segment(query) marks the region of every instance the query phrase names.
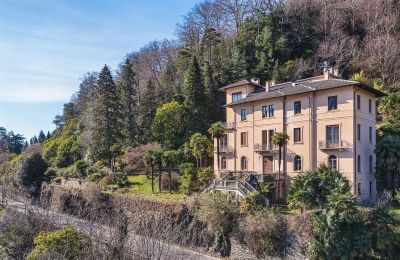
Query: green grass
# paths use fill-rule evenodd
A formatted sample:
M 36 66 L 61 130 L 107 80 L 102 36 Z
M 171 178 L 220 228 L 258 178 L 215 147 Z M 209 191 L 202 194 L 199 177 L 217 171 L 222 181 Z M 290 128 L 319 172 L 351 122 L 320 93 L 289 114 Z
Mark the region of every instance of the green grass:
M 184 202 L 186 195 L 182 193 L 178 192 L 174 192 L 170 194 L 167 190 L 160 193 L 158 191 L 158 179 L 154 179 L 154 195 L 152 192 L 151 184 L 151 180 L 146 177 L 148 176 L 142 175 L 138 175 L 134 176 L 128 176 L 128 183 L 129 195 L 140 197 L 152 200 L 162 201 L 169 202 Z

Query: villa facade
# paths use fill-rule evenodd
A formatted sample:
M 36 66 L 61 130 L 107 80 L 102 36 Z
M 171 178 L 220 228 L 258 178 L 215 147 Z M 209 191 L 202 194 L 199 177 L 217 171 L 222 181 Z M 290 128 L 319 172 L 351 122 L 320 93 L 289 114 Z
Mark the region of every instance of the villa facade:
M 287 178 L 285 182 L 290 183 L 291 178 L 303 171 L 313 169 L 324 163 L 330 167 L 338 169 L 348 179 L 354 193 L 362 200 L 373 200 L 376 196 L 376 181 L 373 174 L 375 166 L 376 120 L 376 97 L 383 95 L 380 91 L 358 82 L 341 79 L 327 71 L 323 75 L 291 82 L 279 84 L 270 81 L 261 86 L 257 79 L 239 81 L 221 88 L 226 94 L 226 112 L 225 135 L 220 141 L 220 168 L 216 159 L 214 163 L 215 171 L 221 178 L 228 173 L 235 174 L 245 173 L 265 176 L 272 175 L 278 171 L 278 148 L 272 144 L 272 137 L 275 132 L 286 133 L 290 138 L 283 150 L 281 170 Z

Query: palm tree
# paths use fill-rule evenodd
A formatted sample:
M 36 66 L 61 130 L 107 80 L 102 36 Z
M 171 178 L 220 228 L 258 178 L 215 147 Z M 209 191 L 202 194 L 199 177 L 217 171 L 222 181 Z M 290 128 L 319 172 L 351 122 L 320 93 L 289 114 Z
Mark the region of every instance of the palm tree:
M 217 160 L 218 172 L 220 169 L 220 139 L 223 137 L 224 133 L 224 128 L 222 122 L 219 121 L 213 124 L 212 124 L 208 130 L 212 138 L 212 139 L 216 139 L 217 145 Z
M 289 137 L 286 133 L 283 133 L 275 132 L 272 138 L 272 142 L 273 144 L 278 146 L 279 147 L 278 164 L 278 175 L 277 200 L 279 203 L 280 191 L 280 187 L 281 169 L 282 152 L 282 148 L 288 143 Z
M 154 156 L 154 164 L 158 165 L 159 170 L 158 179 L 158 190 L 160 194 L 162 190 L 162 172 L 163 156 L 163 152 L 157 151 L 155 151 Z
M 152 189 L 152 193 L 154 193 L 154 170 L 156 153 L 159 151 L 153 150 L 148 150 L 144 157 L 144 162 L 146 166 L 150 166 L 151 168 L 151 177 Z
M 172 167 L 177 163 L 179 156 L 179 152 L 174 150 L 168 150 L 163 152 L 163 156 L 162 157 L 164 166 L 168 166 L 169 184 L 169 193 L 171 193 L 172 174 Z
M 211 144 L 211 143 L 207 136 L 203 135 L 199 133 L 194 133 L 191 137 L 189 141 L 189 145 L 192 151 L 193 156 L 195 156 L 196 160 L 197 168 L 202 167 L 204 164 L 203 157 L 207 157 L 208 155 L 208 151 Z

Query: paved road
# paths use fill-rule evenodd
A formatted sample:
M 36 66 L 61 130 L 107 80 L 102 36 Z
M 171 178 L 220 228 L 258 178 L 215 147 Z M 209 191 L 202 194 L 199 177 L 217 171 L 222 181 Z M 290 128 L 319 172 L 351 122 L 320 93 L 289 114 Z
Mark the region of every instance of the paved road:
M 156 239 L 151 239 L 133 234 L 130 234 L 127 242 L 129 247 L 133 249 L 134 253 L 148 259 L 173 260 L 185 259 L 190 260 L 215 260 L 219 259 L 202 253 L 172 245 Z M 90 223 L 86 220 L 79 219 L 69 215 L 57 213 L 53 211 L 46 210 L 36 206 L 27 206 L 23 203 L 15 201 L 8 200 L 7 206 L 23 213 L 31 212 L 44 218 L 47 219 L 59 227 L 64 227 L 71 224 L 75 229 L 87 232 L 97 237 L 102 237 L 105 241 L 113 240 L 113 231 L 108 227 L 96 224 Z

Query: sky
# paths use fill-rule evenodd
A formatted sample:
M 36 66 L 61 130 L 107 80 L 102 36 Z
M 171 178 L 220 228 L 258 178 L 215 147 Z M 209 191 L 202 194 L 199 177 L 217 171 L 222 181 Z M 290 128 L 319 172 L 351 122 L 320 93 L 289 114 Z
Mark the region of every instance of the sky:
M 22 134 L 29 139 L 41 130 L 52 131 L 55 127 L 52 122 L 56 114 L 62 114 L 62 104 L 69 101 L 72 94 L 78 90 L 80 79 L 87 71 L 99 71 L 106 64 L 114 70 L 128 53 L 138 50 L 150 41 L 176 38 L 175 31 L 176 25 L 198 0 L 56 0 L 0 0 L 0 125 L 17 133 Z

